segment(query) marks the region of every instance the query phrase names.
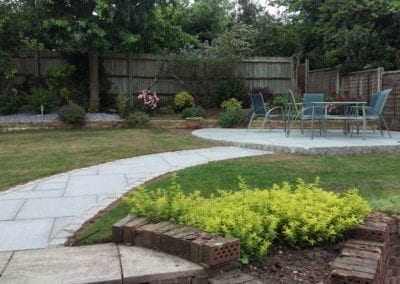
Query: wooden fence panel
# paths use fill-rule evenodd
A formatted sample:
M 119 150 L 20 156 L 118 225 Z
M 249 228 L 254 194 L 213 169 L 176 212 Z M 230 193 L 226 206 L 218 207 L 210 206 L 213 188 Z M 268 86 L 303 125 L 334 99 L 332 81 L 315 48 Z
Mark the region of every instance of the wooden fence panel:
M 334 91 L 337 91 L 338 87 L 338 82 L 339 78 L 337 69 L 333 68 L 324 69 L 309 71 L 308 73 L 307 88 L 307 92 L 311 93 L 316 92 L 320 92 L 328 94 Z
M 360 98 L 369 98 L 374 93 L 380 90 L 379 84 L 381 79 L 379 77 L 379 69 L 372 69 L 374 70 L 369 70 L 350 73 L 341 77 L 341 89 L 349 91 L 350 96 L 354 96 Z
M 112 82 L 110 93 L 113 94 L 125 93 L 130 94 L 137 94 L 139 90 L 145 89 L 152 85 L 152 90 L 162 95 L 172 95 L 186 88 L 181 84 L 167 72 L 168 64 L 162 56 L 148 54 L 137 56 L 129 54 L 110 54 L 102 57 L 101 60 L 106 73 L 106 78 Z M 244 77 L 249 89 L 256 87 L 267 87 L 276 93 L 283 93 L 294 87 L 294 70 L 292 58 L 280 57 L 251 57 L 238 64 L 235 72 Z M 53 67 L 61 66 L 68 63 L 67 57 L 59 53 L 48 51 L 42 52 L 28 52 L 20 56 L 17 60 L 19 66 L 15 82 L 21 82 L 28 76 L 34 76 L 43 75 L 46 70 Z M 215 90 L 217 80 L 209 82 L 211 90 Z M 190 79 L 190 75 L 187 71 L 184 75 L 186 81 Z M 201 89 L 191 83 L 191 85 L 195 92 Z M 155 82 L 154 79 L 157 75 L 159 76 Z M 221 78 L 225 75 L 221 73 Z

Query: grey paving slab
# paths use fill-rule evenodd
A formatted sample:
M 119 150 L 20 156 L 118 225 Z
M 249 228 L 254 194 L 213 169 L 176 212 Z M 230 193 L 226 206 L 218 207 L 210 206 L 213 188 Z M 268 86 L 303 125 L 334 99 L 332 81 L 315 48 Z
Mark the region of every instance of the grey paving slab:
M 17 220 L 22 219 L 42 218 L 57 217 L 64 217 L 77 216 L 83 212 L 83 211 L 92 206 L 96 203 L 97 199 L 97 195 L 89 195 L 87 196 L 67 197 L 53 198 L 49 198 L 31 199 L 27 200 L 15 219 Z
M 179 153 L 166 153 L 161 156 L 172 166 L 178 168 L 183 168 L 207 163 L 209 160 L 205 157 L 201 155 L 194 153 L 183 154 Z
M 0 200 L 0 221 L 5 220 L 11 220 L 14 218 L 21 208 L 25 201 L 26 200 Z
M 20 199 L 41 198 L 48 197 L 60 197 L 64 194 L 64 190 L 49 190 L 31 191 L 27 191 L 21 190 L 23 191 L 17 191 L 10 193 L 6 195 L 0 196 L 0 202 L 1 200 Z
M 79 170 L 74 170 L 76 171 L 71 172 L 71 176 L 80 176 L 93 175 L 97 175 L 98 173 L 98 168 L 96 167 L 90 167 L 92 168 L 87 168 Z
M 61 190 L 65 189 L 67 182 L 40 182 L 35 188 L 34 190 Z
M 121 258 L 121 264 L 123 272 L 124 281 L 135 283 L 149 283 L 147 282 L 155 283 L 161 280 L 174 279 L 182 277 L 198 276 L 205 274 L 204 270 L 201 266 L 177 257 L 159 252 L 139 247 L 119 245 L 119 247 Z
M 42 248 L 46 247 L 48 243 L 48 239 L 53 226 L 54 220 L 53 218 L 48 218 L 46 219 L 34 219 L 28 220 L 6 221 L 0 221 L 0 251 L 22 250 L 25 249 Z
M 0 278 L 0 283 L 121 283 L 121 271 L 120 267 L 117 247 L 113 244 L 105 244 L 101 245 L 80 247 L 67 247 L 51 249 L 22 251 L 16 252 L 7 267 L 4 273 Z
M 127 186 L 127 182 L 125 176 L 122 174 L 117 174 L 111 175 L 79 176 L 72 176 L 69 182 L 64 195 L 67 196 L 77 196 L 95 194 L 100 194 L 116 192 Z
M 51 232 L 50 237 L 50 238 L 52 237 L 60 231 L 60 229 L 73 219 L 75 217 L 59 217 L 55 219 L 54 225 Z
M 0 274 L 1 276 L 6 267 L 12 255 L 12 252 L 0 252 Z

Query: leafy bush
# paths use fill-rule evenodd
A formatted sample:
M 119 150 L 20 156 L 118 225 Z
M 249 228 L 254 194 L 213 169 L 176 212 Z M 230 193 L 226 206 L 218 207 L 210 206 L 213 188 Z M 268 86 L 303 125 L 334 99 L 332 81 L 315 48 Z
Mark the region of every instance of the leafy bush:
M 33 87 L 31 90 L 31 94 L 28 99 L 28 104 L 31 110 L 37 113 L 41 113 L 41 106 L 43 106 L 44 110 L 44 114 L 49 112 L 56 106 L 58 102 L 58 98 L 56 94 L 49 89 L 47 89 L 40 87 Z
M 158 113 L 163 114 L 173 114 L 174 112 L 174 108 L 172 106 L 168 105 L 166 106 L 161 107 L 158 109 Z
M 242 77 L 237 76 L 233 76 L 225 80 L 220 82 L 217 87 L 216 94 L 216 102 L 218 107 L 222 102 L 231 98 L 234 98 L 238 100 L 243 102 L 245 106 L 249 106 L 250 102 L 247 93 L 247 89 L 245 81 Z
M 192 95 L 185 91 L 180 91 L 175 95 L 174 102 L 175 108 L 178 110 L 182 110 L 185 108 L 190 107 L 194 105 L 194 99 Z
M 69 124 L 78 125 L 83 124 L 86 118 L 86 114 L 83 108 L 78 105 L 74 103 L 70 102 L 70 103 L 61 107 L 58 113 L 59 120 L 65 123 Z
M 129 127 L 143 127 L 148 126 L 150 119 L 149 115 L 147 113 L 141 112 L 135 112 L 128 115 L 127 122 Z
M 366 215 L 370 210 L 366 202 L 358 195 L 357 191 L 353 189 L 342 195 L 325 191 L 319 186 L 318 182 L 307 184 L 300 180 L 294 189 L 287 183 L 276 185 L 268 189 L 251 189 L 241 179 L 239 185 L 240 190 L 234 191 L 220 190 L 218 196 L 205 197 L 201 195 L 199 190 L 186 196 L 174 178 L 169 188 L 152 191 L 141 188 L 126 198 L 127 203 L 131 206 L 131 214 L 145 216 L 155 221 L 166 220 L 198 227 L 210 233 L 217 233 L 227 237 L 238 237 L 241 242 L 241 258 L 244 263 L 251 259 L 256 260 L 265 255 L 272 244 L 279 242 L 292 246 L 311 246 L 327 242 L 332 242 L 342 238 L 346 231 L 361 223 Z
M 224 128 L 229 128 L 237 126 L 242 126 L 246 124 L 246 118 L 244 114 L 240 109 L 224 112 L 222 112 L 219 117 L 219 125 Z
M 182 112 L 182 118 L 195 117 L 200 117 L 204 118 L 206 115 L 206 111 L 201 107 L 188 107 L 190 108 L 185 108 Z
M 225 111 L 231 111 L 236 110 L 241 108 L 242 103 L 236 99 L 234 98 L 230 98 L 230 99 L 223 101 L 220 106 Z
M 4 90 L 0 90 L 0 114 L 11 114 L 17 112 L 19 107 L 20 107 L 20 98 L 10 89 L 2 89 Z
M 291 101 L 289 99 L 289 94 L 287 93 L 283 94 L 282 94 L 274 96 L 273 101 L 273 105 L 276 106 L 283 106 Z
M 127 114 L 128 110 L 128 106 L 129 98 L 127 94 L 118 94 L 117 98 L 116 99 L 117 108 L 118 112 L 120 115 L 124 116 Z

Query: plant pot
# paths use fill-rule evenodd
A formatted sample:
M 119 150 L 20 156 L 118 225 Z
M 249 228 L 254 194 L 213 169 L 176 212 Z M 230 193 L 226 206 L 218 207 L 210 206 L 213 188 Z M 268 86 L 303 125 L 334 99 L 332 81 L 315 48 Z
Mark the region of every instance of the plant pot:
M 191 118 L 186 118 L 186 124 L 187 128 L 194 129 L 202 128 L 201 127 L 201 122 L 202 118 L 196 117 L 189 117 Z

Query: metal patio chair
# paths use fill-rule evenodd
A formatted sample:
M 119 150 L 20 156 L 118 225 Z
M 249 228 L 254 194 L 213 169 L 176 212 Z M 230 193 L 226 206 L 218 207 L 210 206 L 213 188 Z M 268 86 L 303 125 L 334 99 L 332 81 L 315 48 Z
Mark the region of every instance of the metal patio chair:
M 391 138 L 391 133 L 382 113 L 388 97 L 393 89 L 387 89 L 376 93 L 372 95 L 370 100 L 368 106 L 365 106 L 365 118 L 366 122 L 377 122 L 378 127 L 380 132 L 383 137 L 384 135 L 382 127 L 382 123 L 386 130 L 389 137 Z M 351 134 L 353 134 L 353 127 L 352 122 L 359 122 L 363 120 L 363 116 L 359 114 L 361 113 L 360 107 L 356 107 L 358 108 L 354 108 L 351 114 L 348 118 L 351 123 Z M 359 131 L 358 124 L 357 126 L 357 132 Z M 375 131 L 375 129 L 372 130 Z
M 311 139 L 313 139 L 314 121 L 317 120 L 319 121 L 320 131 L 320 135 L 322 135 L 323 118 L 324 110 L 323 101 L 324 103 L 324 95 L 321 93 L 305 93 L 303 97 L 303 103 L 299 105 L 295 100 L 294 94 L 290 90 L 290 98 L 291 102 L 288 104 L 286 117 L 289 119 L 289 123 L 286 134 L 288 137 L 290 134 L 290 132 L 296 120 L 299 120 L 301 124 L 301 133 L 304 134 L 304 121 L 311 121 L 311 132 L 312 134 Z
M 260 118 L 264 119 L 261 126 L 261 130 L 264 129 L 264 126 L 267 121 L 269 122 L 269 128 L 271 132 L 271 119 L 276 119 L 280 118 L 283 120 L 284 116 L 283 109 L 284 108 L 276 106 L 268 109 L 265 106 L 265 104 L 264 99 L 261 93 L 250 93 L 249 95 L 251 99 L 251 101 L 253 112 L 250 119 L 247 129 L 251 129 L 250 128 L 254 120 L 255 119 Z

